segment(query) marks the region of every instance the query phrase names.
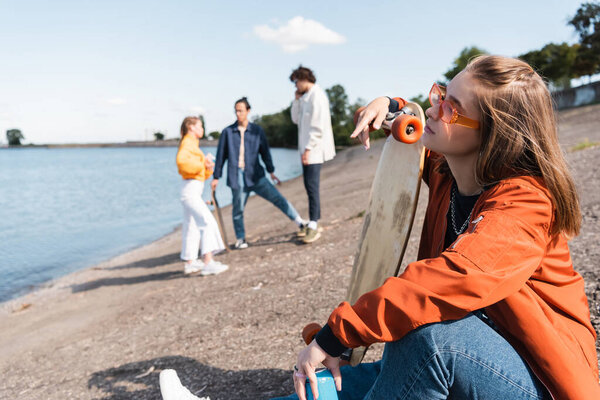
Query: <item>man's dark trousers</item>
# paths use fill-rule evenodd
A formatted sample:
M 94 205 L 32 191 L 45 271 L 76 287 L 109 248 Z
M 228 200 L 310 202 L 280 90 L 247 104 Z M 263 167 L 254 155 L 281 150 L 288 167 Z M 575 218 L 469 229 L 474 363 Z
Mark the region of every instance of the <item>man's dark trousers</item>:
M 305 189 L 308 195 L 309 205 L 309 217 L 310 221 L 318 221 L 320 218 L 320 199 L 319 192 L 321 164 L 317 164 L 303 165 L 303 176 Z

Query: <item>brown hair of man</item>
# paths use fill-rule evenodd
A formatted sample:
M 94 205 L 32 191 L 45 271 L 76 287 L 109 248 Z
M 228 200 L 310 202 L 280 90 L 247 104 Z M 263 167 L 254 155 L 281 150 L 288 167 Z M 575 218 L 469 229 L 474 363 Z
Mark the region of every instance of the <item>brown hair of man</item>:
M 234 103 L 234 106 L 240 103 L 244 104 L 246 108 L 246 110 L 250 110 L 251 108 L 251 107 L 247 99 L 247 97 L 243 97 L 239 99 Z
M 294 82 L 300 80 L 304 80 L 308 81 L 312 83 L 316 83 L 316 78 L 314 74 L 311 69 L 304 67 L 301 65 L 291 73 L 290 77 L 290 81 Z

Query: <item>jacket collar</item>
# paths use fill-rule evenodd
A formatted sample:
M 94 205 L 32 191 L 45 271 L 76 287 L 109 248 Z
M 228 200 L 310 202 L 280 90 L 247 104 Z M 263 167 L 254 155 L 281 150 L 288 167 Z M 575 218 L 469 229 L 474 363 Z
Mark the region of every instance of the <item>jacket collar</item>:
M 229 126 L 230 129 L 231 127 L 232 132 L 235 132 L 239 134 L 240 132 L 238 128 L 238 124 L 236 120 L 234 123 Z M 249 122 L 247 128 L 244 134 L 252 132 L 254 129 L 254 124 L 251 122 Z

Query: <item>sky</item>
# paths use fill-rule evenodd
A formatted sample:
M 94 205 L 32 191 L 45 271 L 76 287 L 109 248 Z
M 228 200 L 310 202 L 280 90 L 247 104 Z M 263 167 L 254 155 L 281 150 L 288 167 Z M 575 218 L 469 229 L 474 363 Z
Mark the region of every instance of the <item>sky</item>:
M 582 2 L 569 0 L 493 1 L 357 1 L 349 0 L 291 1 L 277 0 L 249 1 L 25 0 L 0 0 L 0 143 L 6 143 L 6 129 L 19 128 L 25 137 L 24 143 L 98 143 L 151 140 L 155 131 L 177 138 L 181 122 L 185 116 L 203 114 L 208 132 L 222 129 L 235 121 L 234 101 L 246 95 L 252 107 L 252 116 L 277 112 L 290 105 L 295 89 L 288 76 L 300 64 L 314 70 L 319 85 L 324 88 L 341 83 L 352 102 L 360 98 L 367 100 L 383 95 L 409 97 L 427 93 L 435 80 L 440 80 L 464 47 L 476 46 L 494 54 L 517 56 L 551 42 L 577 43 L 577 34 L 567 23 Z

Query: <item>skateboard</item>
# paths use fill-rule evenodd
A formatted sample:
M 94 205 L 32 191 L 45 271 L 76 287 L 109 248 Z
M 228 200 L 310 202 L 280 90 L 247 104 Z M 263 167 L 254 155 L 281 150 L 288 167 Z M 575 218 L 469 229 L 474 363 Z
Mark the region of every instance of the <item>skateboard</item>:
M 218 202 L 216 198 L 215 190 L 211 190 L 211 200 L 210 204 L 213 205 L 215 214 L 216 214 L 216 218 L 221 236 L 224 243 L 226 251 L 230 253 L 229 243 L 227 239 L 225 228 L 221 211 Z
M 400 268 L 413 224 L 420 188 L 424 159 L 424 149 L 418 140 L 422 134 L 425 120 L 422 108 L 416 103 L 408 102 L 398 113 L 388 113 L 382 127 L 387 136 L 375 174 L 365 215 L 357 253 L 354 263 L 346 299 L 352 305 L 361 295 L 382 285 L 387 278 L 401 273 Z M 366 348 L 353 348 L 350 360 L 351 365 L 358 365 L 364 356 Z M 303 333 L 305 342 L 310 333 L 314 336 L 316 327 L 312 324 L 308 324 Z M 355 124 L 362 108 L 355 112 Z

